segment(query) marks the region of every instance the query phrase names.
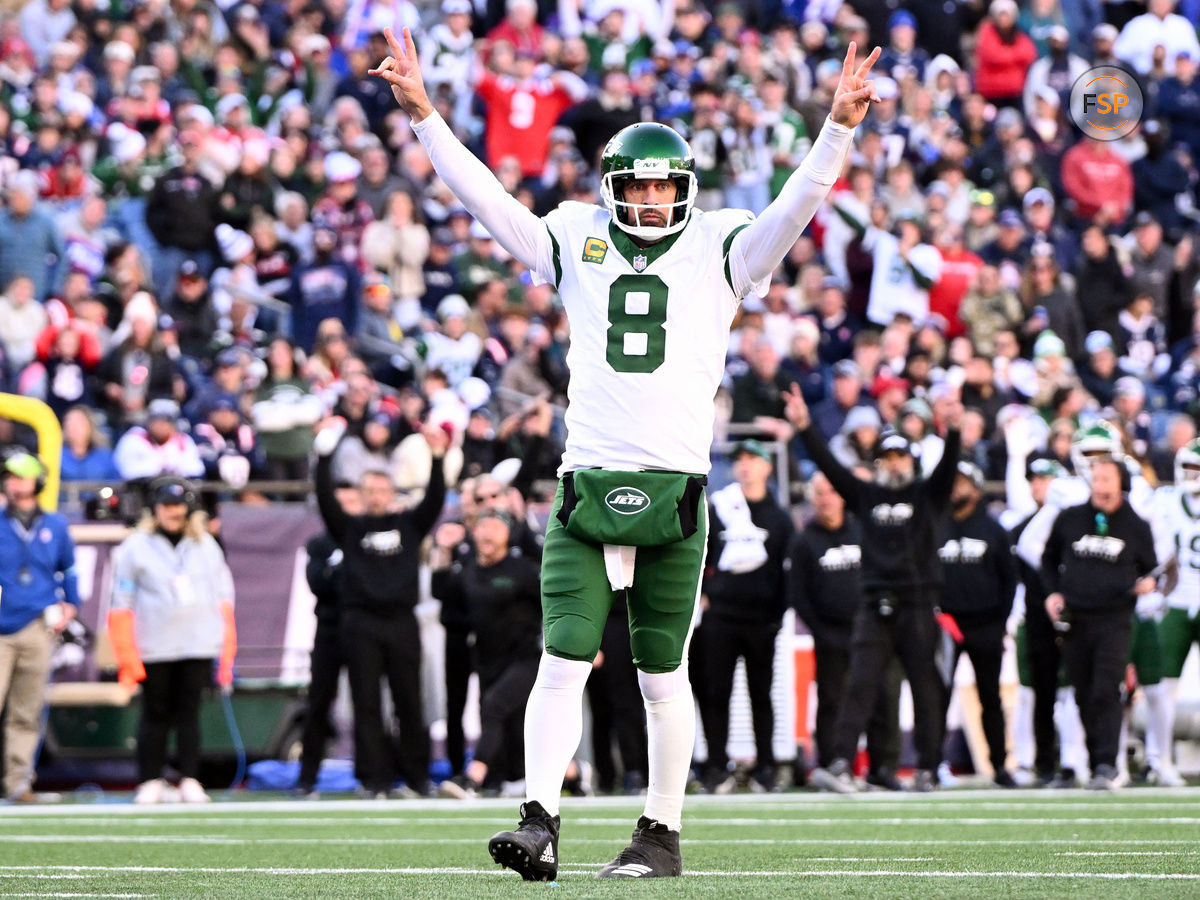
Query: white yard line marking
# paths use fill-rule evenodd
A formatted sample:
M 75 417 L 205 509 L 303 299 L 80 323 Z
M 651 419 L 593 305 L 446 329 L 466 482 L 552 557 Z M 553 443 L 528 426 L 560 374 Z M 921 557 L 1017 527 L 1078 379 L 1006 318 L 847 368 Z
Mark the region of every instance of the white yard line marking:
M 927 794 L 864 793 L 847 798 L 834 799 L 815 793 L 785 793 L 766 798 L 762 795 L 688 796 L 687 803 L 688 812 L 698 816 L 708 813 L 718 816 L 721 810 L 732 804 L 742 810 L 790 808 L 839 807 L 849 804 L 873 806 L 927 804 L 939 808 L 976 807 L 980 799 L 1001 806 L 1027 807 L 1032 805 L 1135 808 L 1161 800 L 1195 801 L 1196 788 L 1139 788 L 1135 791 L 1137 800 L 1126 800 L 1129 794 L 1082 799 L 1089 796 L 1081 790 L 1063 792 L 1064 801 L 1041 799 L 1032 802 L 1026 799 L 1031 792 L 1014 793 L 1006 790 L 952 790 L 931 796 Z M 515 812 L 518 802 L 511 799 L 480 799 L 469 801 L 441 799 L 381 801 L 363 800 L 322 800 L 314 802 L 291 800 L 244 800 L 242 794 L 235 800 L 213 804 L 212 813 L 228 812 L 234 815 L 250 813 L 294 813 L 306 807 L 318 807 L 322 812 L 403 811 L 444 811 L 454 808 L 491 809 Z M 169 804 L 151 809 L 129 803 L 127 794 L 118 794 L 100 801 L 72 805 L 0 806 L 0 819 L 68 816 L 81 809 L 119 816 L 186 816 L 194 811 L 184 804 Z M 564 799 L 562 805 L 569 813 L 584 809 L 639 809 L 644 801 L 638 798 L 620 797 Z
M 836 825 L 924 826 L 1059 825 L 1111 825 L 1118 821 L 1114 816 L 1102 817 L 1045 816 L 1035 817 L 914 817 L 910 816 L 862 817 L 851 815 L 840 817 L 813 817 L 801 815 L 795 818 L 764 817 L 712 819 L 686 818 L 685 828 L 716 826 L 752 827 L 771 826 L 811 826 L 826 827 Z M 343 827 L 368 826 L 440 826 L 511 825 L 515 818 L 510 816 L 468 816 L 457 817 L 370 817 L 350 818 L 319 816 L 287 818 L 253 818 L 233 819 L 217 816 L 195 816 L 184 819 L 171 819 L 175 824 L 196 824 L 243 825 L 257 829 L 269 827 L 311 827 L 335 825 Z M 162 821 L 151 818 L 125 821 L 100 818 L 81 818 L 66 819 L 61 825 L 100 825 L 108 828 L 129 825 L 163 825 Z M 1200 817 L 1185 816 L 1128 817 L 1130 823 L 1149 825 L 1200 825 Z M 598 818 L 594 816 L 568 819 L 571 827 L 626 827 L 630 825 L 629 817 Z M 0 826 L 16 824 L 8 820 L 0 822 Z
M 52 834 L 48 835 L 11 835 L 3 837 L 4 843 L 43 844 L 63 844 L 126 843 L 132 840 L 147 844 L 178 844 L 226 846 L 276 845 L 385 846 L 477 845 L 482 843 L 483 837 L 457 838 L 434 837 L 424 838 L 234 838 L 221 835 L 101 835 Z M 777 838 L 771 839 L 722 839 L 682 838 L 680 844 L 691 846 L 803 846 L 807 845 L 932 846 L 1046 845 L 1081 844 L 1098 846 L 1151 844 L 1158 846 L 1165 844 L 1196 845 L 1192 840 L 1074 839 L 980 840 L 935 840 L 925 839 L 903 840 Z M 1143 855 L 1152 856 L 1200 855 L 1200 850 L 1165 851 L 1109 850 L 1105 851 L 1064 851 L 1054 855 L 1063 856 Z M 584 838 L 571 836 L 563 841 L 569 845 L 612 844 L 611 838 Z M 854 857 L 806 857 L 808 861 L 823 860 L 861 861 Z M 931 857 L 885 857 L 893 861 L 933 859 Z
M 1055 853 L 1056 856 L 1073 857 L 1104 856 L 1120 855 L 1125 856 L 1145 856 L 1150 857 L 1192 855 L 1200 855 L 1200 850 L 1162 851 L 1109 850 L 1104 851 L 1063 851 Z M 1152 842 L 1156 844 L 1160 842 L 1156 841 Z
M 38 892 L 34 893 L 16 893 L 2 892 L 0 896 L 17 897 L 62 898 L 143 898 L 155 896 L 150 894 L 120 893 L 63 892 L 53 893 Z
M 1200 874 L 1123 872 L 1109 873 L 1082 872 L 972 871 L 841 870 L 795 870 L 712 871 L 686 871 L 685 876 L 697 877 L 842 877 L 973 878 L 1069 879 L 1074 880 L 1135 880 L 1158 881 L 1177 880 L 1200 881 Z M 62 870 L 76 872 L 182 874 L 259 874 L 283 876 L 350 875 L 357 874 L 410 875 L 452 874 L 483 875 L 505 875 L 501 870 L 451 867 L 338 868 L 261 867 L 178 867 L 156 866 L 2 866 L 3 870 Z

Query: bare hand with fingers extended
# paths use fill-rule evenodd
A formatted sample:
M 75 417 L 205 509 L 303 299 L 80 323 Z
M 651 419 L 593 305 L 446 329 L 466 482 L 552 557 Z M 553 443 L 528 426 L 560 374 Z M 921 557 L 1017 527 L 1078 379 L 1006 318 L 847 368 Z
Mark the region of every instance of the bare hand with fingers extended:
M 391 27 L 383 30 L 391 52 L 376 68 L 369 70 L 368 74 L 379 77 L 388 82 L 398 103 L 410 116 L 414 122 L 420 122 L 434 111 L 427 94 L 420 68 L 415 45 L 410 31 L 407 27 L 402 30 L 403 44 L 397 40 Z
M 881 54 L 881 48 L 876 47 L 862 63 L 856 67 L 856 44 L 852 41 L 848 46 L 842 72 L 835 94 L 830 114 L 831 121 L 849 128 L 855 127 L 862 122 L 871 104 L 880 102 L 874 82 L 867 79 L 874 64 Z
M 810 412 L 800 390 L 799 386 L 793 382 L 788 390 L 784 392 L 785 406 L 785 415 L 788 421 L 798 430 L 802 430 L 808 427 L 811 422 Z

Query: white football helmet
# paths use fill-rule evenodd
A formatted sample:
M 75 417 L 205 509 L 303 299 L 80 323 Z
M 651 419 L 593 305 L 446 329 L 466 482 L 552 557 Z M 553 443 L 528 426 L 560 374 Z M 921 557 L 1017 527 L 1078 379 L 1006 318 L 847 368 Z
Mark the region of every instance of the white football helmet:
M 1073 437 L 1070 453 L 1076 474 L 1083 478 L 1087 483 L 1091 484 L 1091 463 L 1098 458 L 1111 458 L 1120 463 L 1124 463 L 1124 451 L 1122 437 L 1117 425 L 1105 420 L 1099 420 L 1089 426 L 1077 430 Z
M 1174 460 L 1174 473 L 1175 485 L 1182 490 L 1192 494 L 1200 494 L 1200 439 L 1193 439 L 1178 450 Z

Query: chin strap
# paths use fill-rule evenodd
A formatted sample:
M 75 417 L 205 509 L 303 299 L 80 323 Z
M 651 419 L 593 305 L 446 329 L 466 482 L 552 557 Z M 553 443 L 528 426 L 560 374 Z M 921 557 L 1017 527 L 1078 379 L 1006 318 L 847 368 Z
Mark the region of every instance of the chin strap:
M 118 663 L 118 682 L 132 692 L 147 675 L 136 644 L 134 612 L 130 609 L 111 609 L 107 616 L 108 636 Z

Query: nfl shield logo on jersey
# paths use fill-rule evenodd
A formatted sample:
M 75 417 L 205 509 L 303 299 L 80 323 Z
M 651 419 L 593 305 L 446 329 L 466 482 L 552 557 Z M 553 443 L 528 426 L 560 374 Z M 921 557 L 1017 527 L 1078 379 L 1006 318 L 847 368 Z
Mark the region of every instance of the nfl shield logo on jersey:
M 648 265 L 647 259 L 645 255 L 636 255 L 631 262 L 636 272 L 642 272 Z

